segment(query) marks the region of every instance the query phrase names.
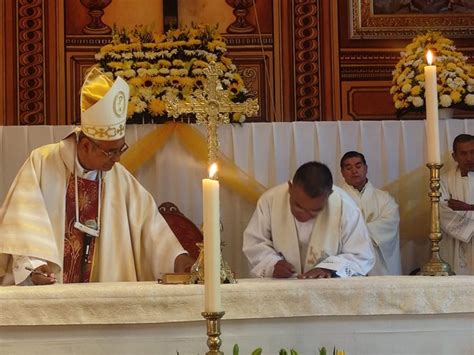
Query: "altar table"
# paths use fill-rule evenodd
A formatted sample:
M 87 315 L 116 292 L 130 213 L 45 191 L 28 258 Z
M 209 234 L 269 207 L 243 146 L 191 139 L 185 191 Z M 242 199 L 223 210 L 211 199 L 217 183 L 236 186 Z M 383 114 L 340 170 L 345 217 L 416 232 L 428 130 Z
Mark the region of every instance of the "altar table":
M 368 176 L 375 187 L 384 189 L 392 194 L 400 206 L 400 242 L 403 272 L 407 274 L 424 264 L 429 254 L 428 231 L 429 224 L 428 171 L 426 167 L 426 145 L 425 121 L 363 121 L 260 123 L 248 123 L 241 125 L 224 125 L 219 128 L 220 151 L 245 173 L 267 188 L 289 180 L 299 165 L 310 160 L 319 160 L 328 165 L 333 173 L 336 184 L 342 184 L 342 177 L 339 171 L 339 160 L 347 150 L 357 150 L 365 154 L 369 167 Z M 201 179 L 207 175 L 207 167 L 189 154 L 174 135 L 159 152 L 136 172 L 136 177 L 153 196 L 158 204 L 167 201 L 175 203 L 183 213 L 199 226 L 202 222 L 202 206 Z M 14 177 L 31 150 L 41 145 L 58 141 L 72 131 L 71 126 L 0 126 L 0 203 L 2 202 Z M 256 206 L 221 184 L 221 217 L 224 227 L 222 238 L 226 244 L 223 253 L 236 275 L 241 278 L 249 276 L 247 261 L 242 253 L 242 234 Z M 440 120 L 441 154 L 445 165 L 442 174 L 453 164 L 450 154 L 453 138 L 460 133 L 474 134 L 474 120 Z M 161 129 L 164 125 L 127 125 L 126 142 L 131 146 L 154 129 Z M 192 125 L 204 134 L 205 127 Z
M 381 277 L 362 277 L 345 279 L 305 280 L 242 279 L 238 284 L 222 284 L 222 301 L 225 314 L 221 324 L 223 344 L 221 350 L 230 355 L 233 344 L 238 343 L 242 354 L 248 354 L 259 346 L 264 348 L 264 354 L 277 354 L 280 348 L 293 348 L 301 354 L 316 354 L 316 349 L 321 347 L 346 349 L 348 355 L 423 354 L 474 354 L 474 276 L 436 277 L 406 276 Z M 133 283 L 101 283 L 22 287 L 12 286 L 0 288 L 0 354 L 177 354 L 204 354 L 207 349 L 205 321 L 201 316 L 204 287 L 200 285 L 162 285 L 152 282 Z

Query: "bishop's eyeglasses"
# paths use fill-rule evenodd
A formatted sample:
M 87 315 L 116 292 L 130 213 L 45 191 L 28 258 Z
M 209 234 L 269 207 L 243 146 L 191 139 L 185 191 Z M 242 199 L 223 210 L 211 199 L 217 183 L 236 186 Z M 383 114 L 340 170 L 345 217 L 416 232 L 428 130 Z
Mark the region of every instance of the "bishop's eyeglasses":
M 92 139 L 86 136 L 87 139 L 94 144 L 94 146 L 100 150 L 108 159 L 112 159 L 115 156 L 121 156 L 129 147 L 126 142 L 118 149 L 112 149 L 107 151 L 103 149 Z

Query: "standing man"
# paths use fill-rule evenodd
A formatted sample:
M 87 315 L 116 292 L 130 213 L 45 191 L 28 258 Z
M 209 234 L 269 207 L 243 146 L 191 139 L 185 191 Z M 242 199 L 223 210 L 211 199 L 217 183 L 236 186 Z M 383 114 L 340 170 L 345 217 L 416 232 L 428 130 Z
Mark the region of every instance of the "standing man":
M 441 181 L 440 222 L 443 235 L 442 246 L 441 251 L 445 260 L 452 266 L 455 273 L 461 275 L 474 275 L 474 246 L 473 242 L 474 230 L 474 136 L 467 134 L 460 134 L 453 140 L 453 151 L 452 156 L 457 164 L 456 168 L 450 170 L 442 176 Z
M 398 206 L 394 199 L 387 192 L 374 188 L 367 178 L 368 167 L 365 158 L 363 154 L 355 151 L 348 151 L 342 158 L 340 163 L 341 173 L 345 181 L 342 187 L 352 198 L 359 207 L 366 222 L 371 240 L 375 250 L 376 260 L 375 266 L 369 273 L 369 275 L 401 275 L 401 269 L 399 235 L 399 222 L 400 220 Z
M 308 162 L 299 167 L 291 182 L 284 183 L 267 191 L 260 197 L 255 211 L 244 233 L 243 240 L 243 251 L 252 266 L 251 272 L 258 277 L 288 278 L 294 276 L 301 278 L 323 278 L 365 275 L 372 269 L 375 259 L 366 227 L 359 209 L 345 193 L 333 185 L 332 175 L 328 167 L 320 162 Z
M 19 171 L 7 195 L 0 213 L 0 284 L 49 284 L 57 282 L 126 281 L 154 280 L 167 272 L 180 272 L 190 267 L 192 262 L 160 214 L 152 197 L 124 167 L 118 163 L 121 156 L 128 148 L 124 138 L 129 90 L 127 83 L 119 77 L 113 82 L 95 67 L 88 74 L 81 91 L 81 127 L 62 141 L 35 149 Z

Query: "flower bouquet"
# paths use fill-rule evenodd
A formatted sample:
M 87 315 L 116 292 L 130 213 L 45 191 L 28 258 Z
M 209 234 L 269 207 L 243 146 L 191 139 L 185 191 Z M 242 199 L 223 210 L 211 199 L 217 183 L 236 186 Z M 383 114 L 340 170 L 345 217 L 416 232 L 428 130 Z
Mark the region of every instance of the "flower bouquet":
M 119 76 L 128 82 L 130 89 L 130 100 L 128 108 L 128 116 L 129 122 L 162 122 L 174 119 L 167 114 L 165 98 L 174 97 L 186 101 L 196 94 L 201 93 L 206 79 L 204 70 L 210 62 L 215 62 L 220 73 L 219 78 L 219 83 L 223 90 L 228 91 L 230 99 L 236 103 L 245 102 L 250 96 L 244 85 L 243 81 L 231 59 L 225 55 L 226 51 L 226 45 L 217 30 L 217 26 L 199 25 L 193 25 L 187 28 L 171 30 L 164 34 L 158 34 L 146 27 L 137 27 L 132 30 L 114 28 L 111 42 L 101 48 L 95 56 L 99 66 L 112 80 Z M 241 122 L 245 121 L 245 116 L 239 113 L 232 113 L 230 122 Z M 192 114 L 182 118 L 193 122 L 194 118 Z
M 446 38 L 439 32 L 428 32 L 414 38 L 401 54 L 401 58 L 392 73 L 393 78 L 390 92 L 393 96 L 393 101 L 399 117 L 409 112 L 425 111 L 425 85 L 424 68 L 426 64 L 426 54 L 428 50 L 434 51 L 435 58 L 433 64 L 437 65 L 438 99 L 440 108 L 449 108 L 474 109 L 474 68 L 466 62 L 467 58 L 457 50 L 452 41 Z

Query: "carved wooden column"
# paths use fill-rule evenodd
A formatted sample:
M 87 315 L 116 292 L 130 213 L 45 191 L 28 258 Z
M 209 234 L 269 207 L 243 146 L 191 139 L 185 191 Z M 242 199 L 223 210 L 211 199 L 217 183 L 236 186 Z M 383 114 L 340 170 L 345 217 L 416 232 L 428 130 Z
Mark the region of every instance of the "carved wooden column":
M 18 32 L 17 52 L 18 58 L 18 98 L 19 102 L 18 113 L 20 124 L 42 124 L 45 120 L 45 98 L 44 93 L 45 89 L 44 72 L 45 74 L 44 38 L 45 38 L 43 17 L 44 5 L 44 0 L 18 0 L 17 8 Z
M 296 120 L 311 121 L 320 119 L 320 99 L 319 76 L 319 58 L 318 54 L 319 50 L 318 24 L 319 8 L 319 2 L 316 0 L 294 0 L 294 34 L 295 42 L 294 46 L 295 54 L 295 75 L 296 91 L 295 89 Z
M 64 117 L 63 109 L 65 100 L 64 91 L 61 86 L 64 71 L 63 40 L 63 6 L 64 0 L 4 0 L 1 5 L 0 18 L 4 30 L 0 34 L 1 38 L 0 83 L 1 94 L 0 107 L 1 113 L 0 124 L 9 125 L 26 125 L 59 124 L 58 117 Z

